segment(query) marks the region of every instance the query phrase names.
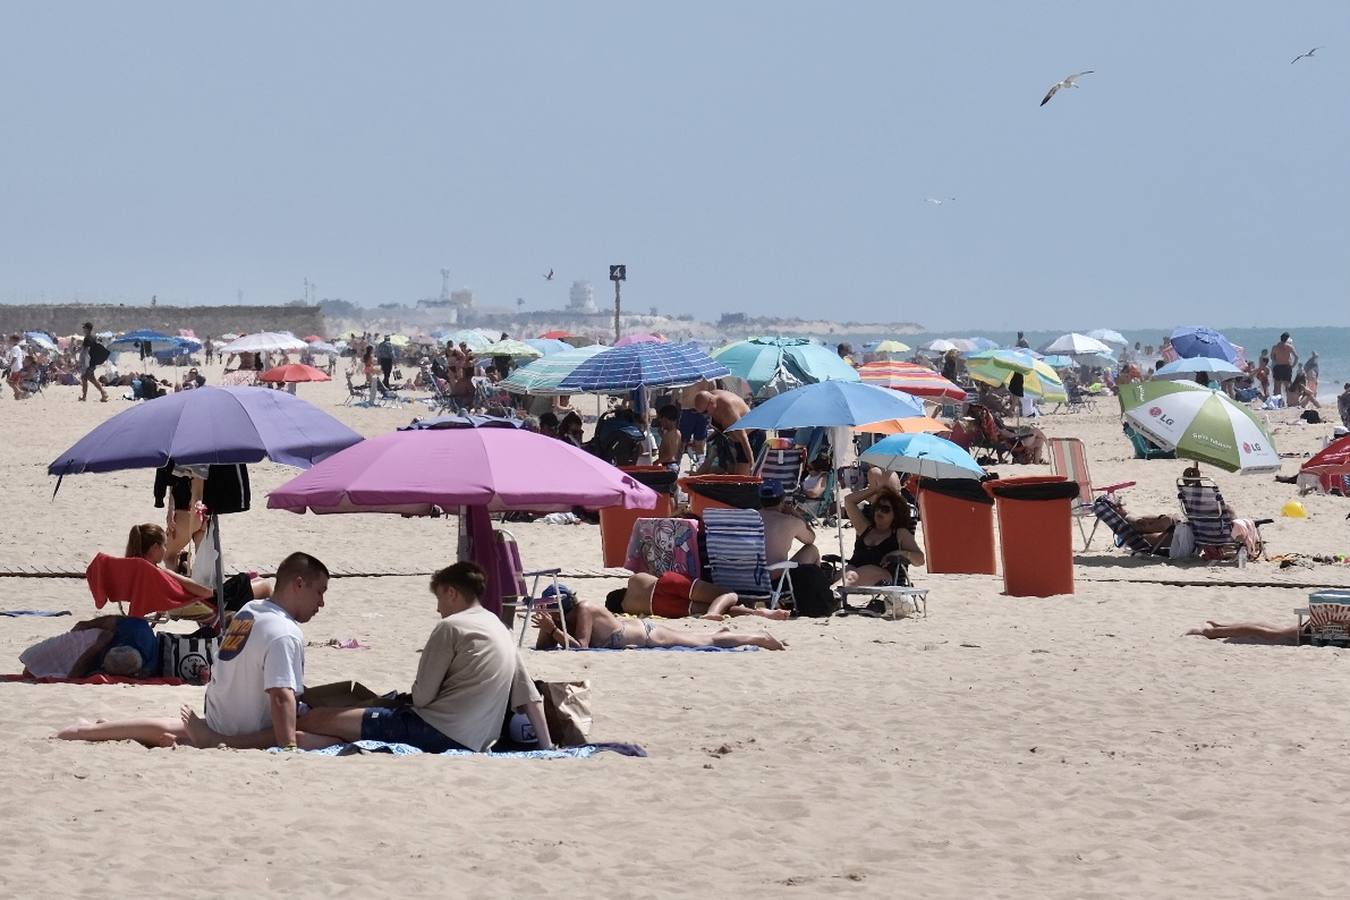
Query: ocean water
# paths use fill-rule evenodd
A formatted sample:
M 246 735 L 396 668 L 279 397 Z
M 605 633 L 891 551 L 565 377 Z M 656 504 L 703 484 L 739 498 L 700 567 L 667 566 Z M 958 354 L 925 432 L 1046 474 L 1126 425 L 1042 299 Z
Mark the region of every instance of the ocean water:
M 1350 377 L 1350 327 L 1235 328 L 1215 327 L 1235 344 L 1244 348 L 1248 357 L 1254 361 L 1263 349 L 1268 349 L 1277 342 L 1282 330 L 1288 330 L 1302 360 L 1306 359 L 1312 351 L 1317 351 L 1320 365 L 1319 398 L 1324 402 L 1334 400 Z M 896 337 L 914 347 L 936 338 L 955 338 L 986 337 L 1004 346 L 1011 346 L 1016 340 L 1016 332 L 974 330 L 970 331 L 926 332 L 903 336 L 871 334 L 847 335 L 831 335 L 831 342 L 848 341 L 857 345 L 867 341 L 888 337 Z M 1163 338 L 1172 332 L 1172 326 L 1147 329 L 1115 329 L 1131 341 L 1159 347 Z M 1026 338 L 1033 348 L 1039 348 L 1069 330 L 1077 330 L 1084 333 L 1098 327 L 1112 327 L 1108 324 L 1058 331 L 1035 330 L 1026 332 Z

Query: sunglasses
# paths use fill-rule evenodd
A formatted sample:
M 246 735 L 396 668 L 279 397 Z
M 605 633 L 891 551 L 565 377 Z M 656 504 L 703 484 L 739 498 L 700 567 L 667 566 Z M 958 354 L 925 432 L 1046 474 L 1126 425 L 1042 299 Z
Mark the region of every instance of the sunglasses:
M 894 512 L 894 509 L 890 506 L 878 506 L 876 509 L 877 512 L 882 512 L 890 514 Z

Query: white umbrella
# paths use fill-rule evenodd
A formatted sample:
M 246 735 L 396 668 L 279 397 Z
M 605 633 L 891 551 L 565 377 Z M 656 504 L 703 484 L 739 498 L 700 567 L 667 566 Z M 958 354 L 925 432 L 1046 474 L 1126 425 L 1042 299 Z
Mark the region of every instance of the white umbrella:
M 1087 336 L 1107 344 L 1117 345 L 1123 347 L 1127 346 L 1130 342 L 1119 332 L 1111 329 L 1103 328 L 1087 332 Z
M 959 350 L 958 345 L 951 340 L 938 338 L 922 345 L 921 349 L 932 352 L 941 353 L 945 353 L 950 350 Z
M 1058 354 L 1076 355 L 1099 354 L 1110 357 L 1112 353 L 1111 347 L 1101 341 L 1083 334 L 1075 333 L 1068 333 L 1061 336 L 1048 345 L 1042 348 L 1042 352 L 1049 355 Z
M 315 354 L 339 355 L 340 351 L 338 347 L 330 343 L 321 341 L 314 341 L 308 345 L 310 350 Z
M 288 333 L 268 332 L 259 332 L 241 337 L 218 349 L 216 353 L 225 354 L 272 352 L 283 352 L 304 350 L 309 346 L 302 340 Z

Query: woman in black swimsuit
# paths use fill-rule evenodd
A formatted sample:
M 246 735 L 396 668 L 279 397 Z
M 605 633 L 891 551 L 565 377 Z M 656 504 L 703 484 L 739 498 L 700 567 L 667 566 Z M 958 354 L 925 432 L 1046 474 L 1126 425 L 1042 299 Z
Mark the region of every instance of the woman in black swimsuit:
M 857 534 L 853 552 L 844 575 L 844 586 L 861 587 L 888 583 L 892 581 L 896 559 L 904 559 L 907 565 L 919 565 L 925 563 L 925 556 L 916 541 L 908 505 L 894 488 L 884 482 L 884 473 L 874 469 L 869 474 L 869 485 L 867 489 L 849 494 L 844 501 L 845 509 Z M 863 511 L 862 502 L 872 500 L 868 509 Z

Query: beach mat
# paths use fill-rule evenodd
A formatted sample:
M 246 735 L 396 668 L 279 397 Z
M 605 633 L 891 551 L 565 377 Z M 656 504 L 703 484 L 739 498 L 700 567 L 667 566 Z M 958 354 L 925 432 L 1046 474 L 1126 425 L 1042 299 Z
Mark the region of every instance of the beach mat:
M 89 685 L 136 685 L 181 686 L 189 683 L 182 679 L 160 677 L 148 678 L 137 678 L 126 676 L 116 676 L 100 674 L 79 678 L 64 678 L 48 677 L 40 678 L 26 677 L 22 674 L 2 674 L 0 678 L 2 682 L 18 682 L 32 684 L 66 684 Z
M 407 744 L 365 740 L 331 746 L 320 750 L 304 751 L 307 755 L 328 756 L 332 757 L 382 753 L 399 756 L 438 755 L 442 756 L 517 759 L 546 759 L 589 758 L 600 753 L 611 752 L 630 757 L 646 757 L 647 753 L 641 746 L 629 743 L 602 743 L 546 750 L 487 752 L 480 753 L 466 750 L 448 750 L 438 754 L 430 754 Z M 277 753 L 286 752 L 282 748 L 272 747 L 268 752 Z
M 8 610 L 6 611 L 0 611 L 0 617 L 53 617 L 68 616 L 73 614 L 68 610 L 53 611 L 43 610 Z

